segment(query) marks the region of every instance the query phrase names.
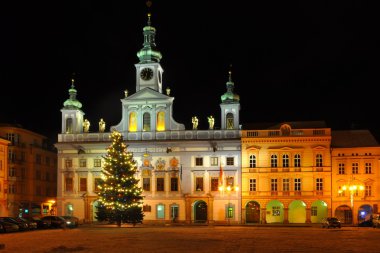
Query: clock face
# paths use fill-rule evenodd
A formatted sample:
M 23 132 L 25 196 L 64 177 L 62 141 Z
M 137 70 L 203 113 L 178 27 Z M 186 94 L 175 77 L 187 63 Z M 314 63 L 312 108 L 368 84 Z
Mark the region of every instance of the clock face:
M 140 77 L 144 80 L 150 80 L 153 76 L 153 70 L 150 68 L 145 68 L 143 69 L 142 69 L 140 73 Z

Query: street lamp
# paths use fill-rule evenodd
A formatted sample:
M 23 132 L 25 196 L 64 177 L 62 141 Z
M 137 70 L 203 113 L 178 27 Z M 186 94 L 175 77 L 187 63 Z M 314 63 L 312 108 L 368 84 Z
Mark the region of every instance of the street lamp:
M 343 185 L 341 189 L 337 192 L 341 195 L 344 191 L 348 191 L 350 195 L 350 203 L 352 215 L 352 223 L 354 223 L 354 195 L 357 195 L 358 191 L 362 191 L 364 190 L 364 186 L 361 184 L 356 184 L 352 181 L 354 181 L 354 177 L 353 179 L 351 179 L 348 185 Z
M 239 188 L 238 186 L 233 187 L 229 185 L 225 188 L 223 187 L 225 186 L 220 186 L 219 189 L 223 194 L 224 190 L 226 190 L 228 195 L 228 200 L 227 213 L 227 217 L 228 225 L 230 225 L 230 220 L 233 216 L 233 210 L 230 201 L 230 197 L 232 190 L 235 190 L 236 192 L 240 189 Z

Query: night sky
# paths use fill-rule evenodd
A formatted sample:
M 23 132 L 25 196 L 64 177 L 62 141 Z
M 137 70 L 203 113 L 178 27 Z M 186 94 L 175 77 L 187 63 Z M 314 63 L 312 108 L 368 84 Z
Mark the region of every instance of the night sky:
M 174 97 L 174 119 L 191 129 L 191 116 L 198 115 L 200 129 L 207 129 L 207 116 L 212 115 L 216 118 L 215 126 L 220 127 L 220 96 L 225 92 L 228 73 L 231 67 L 236 93 L 240 95 L 241 103 L 240 120 L 243 125 L 247 123 L 323 120 L 333 129 L 369 129 L 376 137 L 380 137 L 378 93 L 375 89 L 378 82 L 379 60 L 376 55 L 378 45 L 376 19 L 366 1 L 208 1 L 204 0 L 186 1 L 162 1 L 154 1 L 150 10 L 152 17 L 152 24 L 157 30 L 156 43 L 163 56 L 161 63 L 164 70 L 163 89 L 169 86 Z M 135 53 L 142 48 L 143 38 L 142 29 L 146 25 L 148 9 L 145 0 L 121 1 L 8 1 L 0 7 L 0 59 L 1 97 L 0 123 L 18 123 L 26 128 L 56 139 L 61 129 L 61 109 L 68 95 L 72 73 L 75 73 L 77 97 L 83 104 L 82 108 L 95 131 L 100 117 L 106 121 L 107 129 L 121 121 L 121 101 L 127 88 L 130 94 L 135 92 L 135 65 L 139 61 Z

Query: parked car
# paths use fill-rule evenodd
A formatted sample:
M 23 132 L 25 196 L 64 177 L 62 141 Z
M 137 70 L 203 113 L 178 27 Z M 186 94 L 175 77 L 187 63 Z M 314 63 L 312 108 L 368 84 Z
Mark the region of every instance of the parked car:
M 48 226 L 47 222 L 38 217 L 26 217 L 28 218 L 24 218 L 32 222 L 35 222 L 37 225 L 37 229 L 43 229 L 48 228 Z
M 66 220 L 59 216 L 49 215 L 41 218 L 41 220 L 45 221 L 47 224 L 47 228 L 65 228 L 66 226 Z
M 27 222 L 21 221 L 17 221 L 15 218 L 11 217 L 0 217 L 1 220 L 8 222 L 13 223 L 19 226 L 19 231 L 24 231 L 29 230 L 29 226 Z
M 35 221 L 27 220 L 26 218 L 20 217 L 15 217 L 15 220 L 19 222 L 22 222 L 27 223 L 29 231 L 30 230 L 38 229 L 37 228 L 37 223 Z
M 327 217 L 322 220 L 322 228 L 341 228 L 341 223 L 339 219 L 335 217 Z
M 15 232 L 19 231 L 19 226 L 17 224 L 9 222 L 7 222 L 0 218 L 0 232 L 6 233 L 9 232 Z
M 66 223 L 67 227 L 78 227 L 79 223 L 79 218 L 78 218 L 74 216 L 60 216 L 66 220 Z

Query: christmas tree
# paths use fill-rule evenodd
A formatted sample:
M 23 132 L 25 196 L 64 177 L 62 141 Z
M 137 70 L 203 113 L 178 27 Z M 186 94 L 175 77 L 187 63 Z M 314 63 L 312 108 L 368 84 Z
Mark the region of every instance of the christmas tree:
M 133 158 L 133 154 L 131 152 L 127 152 L 127 146 L 123 141 L 121 133 L 113 131 L 110 137 L 113 143 L 108 147 L 106 156 L 104 156 L 104 164 L 102 170 L 102 178 L 99 183 L 99 201 L 97 213 L 97 219 L 100 221 L 108 221 L 111 223 L 115 223 L 120 227 L 122 222 L 127 223 L 132 223 L 134 226 L 138 223 L 142 223 L 143 217 L 144 215 L 141 208 L 143 196 L 141 196 L 142 190 L 138 185 L 139 180 L 133 177 L 137 170 L 136 162 Z

